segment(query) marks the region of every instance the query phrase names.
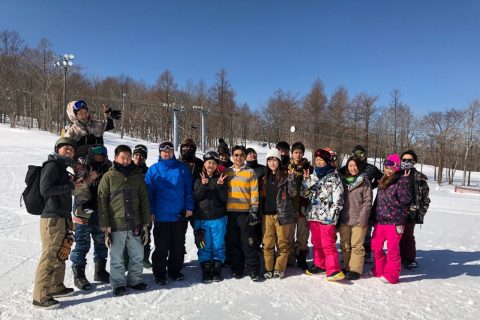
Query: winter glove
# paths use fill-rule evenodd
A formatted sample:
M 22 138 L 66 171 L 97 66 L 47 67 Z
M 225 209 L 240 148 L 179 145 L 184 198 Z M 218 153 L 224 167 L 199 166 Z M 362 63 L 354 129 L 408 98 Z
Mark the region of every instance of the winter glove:
M 198 229 L 194 231 L 194 233 L 195 243 L 198 249 L 202 249 L 205 248 L 205 231 L 202 229 Z
M 143 242 L 143 246 L 146 246 L 149 240 L 149 235 L 148 226 L 144 226 L 143 229 L 143 234 L 142 238 Z
M 258 213 L 253 211 L 250 211 L 246 218 L 246 224 L 252 227 L 258 225 L 260 222 L 260 220 L 258 216 Z
M 111 108 L 108 108 L 105 113 L 107 113 L 105 114 L 113 119 L 117 120 L 121 119 L 122 113 L 120 110 L 115 110 Z
M 71 248 L 74 241 L 73 234 L 69 232 L 70 233 L 67 233 L 57 254 L 58 259 L 62 261 L 66 261 L 68 258 L 71 251 Z

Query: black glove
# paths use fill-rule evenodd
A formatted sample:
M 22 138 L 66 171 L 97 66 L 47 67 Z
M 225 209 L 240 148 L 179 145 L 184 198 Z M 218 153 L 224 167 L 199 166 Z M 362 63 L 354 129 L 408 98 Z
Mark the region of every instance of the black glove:
M 258 213 L 251 211 L 250 211 L 246 218 L 246 224 L 253 227 L 254 226 L 258 225 L 260 222 L 260 220 L 258 216 Z
M 195 243 L 198 249 L 202 249 L 205 248 L 205 232 L 202 228 L 195 230 L 194 233 Z
M 121 118 L 122 114 L 123 113 L 119 110 L 115 110 L 109 107 L 105 113 L 110 117 L 113 119 L 118 120 Z

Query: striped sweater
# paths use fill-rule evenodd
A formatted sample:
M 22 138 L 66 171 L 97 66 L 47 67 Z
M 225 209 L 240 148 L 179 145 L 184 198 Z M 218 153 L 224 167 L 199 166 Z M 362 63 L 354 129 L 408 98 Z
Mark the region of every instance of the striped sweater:
M 250 211 L 257 212 L 259 200 L 258 181 L 254 170 L 245 165 L 239 169 L 235 169 L 233 166 L 225 170 L 225 173 L 228 177 L 228 190 L 227 211 L 236 212 L 246 212 Z

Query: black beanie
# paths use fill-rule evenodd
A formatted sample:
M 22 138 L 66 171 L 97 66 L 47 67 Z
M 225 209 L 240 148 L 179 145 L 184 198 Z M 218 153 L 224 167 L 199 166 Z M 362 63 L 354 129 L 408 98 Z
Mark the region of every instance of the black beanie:
M 279 149 L 284 149 L 288 151 L 290 151 L 290 145 L 285 141 L 281 141 L 276 144 L 276 149 L 281 150 Z

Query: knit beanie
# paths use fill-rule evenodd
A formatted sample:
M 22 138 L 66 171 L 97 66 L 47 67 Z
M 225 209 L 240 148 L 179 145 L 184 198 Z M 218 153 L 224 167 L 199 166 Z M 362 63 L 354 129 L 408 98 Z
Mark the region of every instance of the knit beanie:
M 392 154 L 388 156 L 387 157 L 384 164 L 385 167 L 389 167 L 393 169 L 397 172 L 400 170 L 400 158 L 398 154 Z
M 331 156 L 330 152 L 323 149 L 318 149 L 315 153 L 315 158 L 318 157 L 322 158 L 325 162 L 329 163 L 331 160 Z

